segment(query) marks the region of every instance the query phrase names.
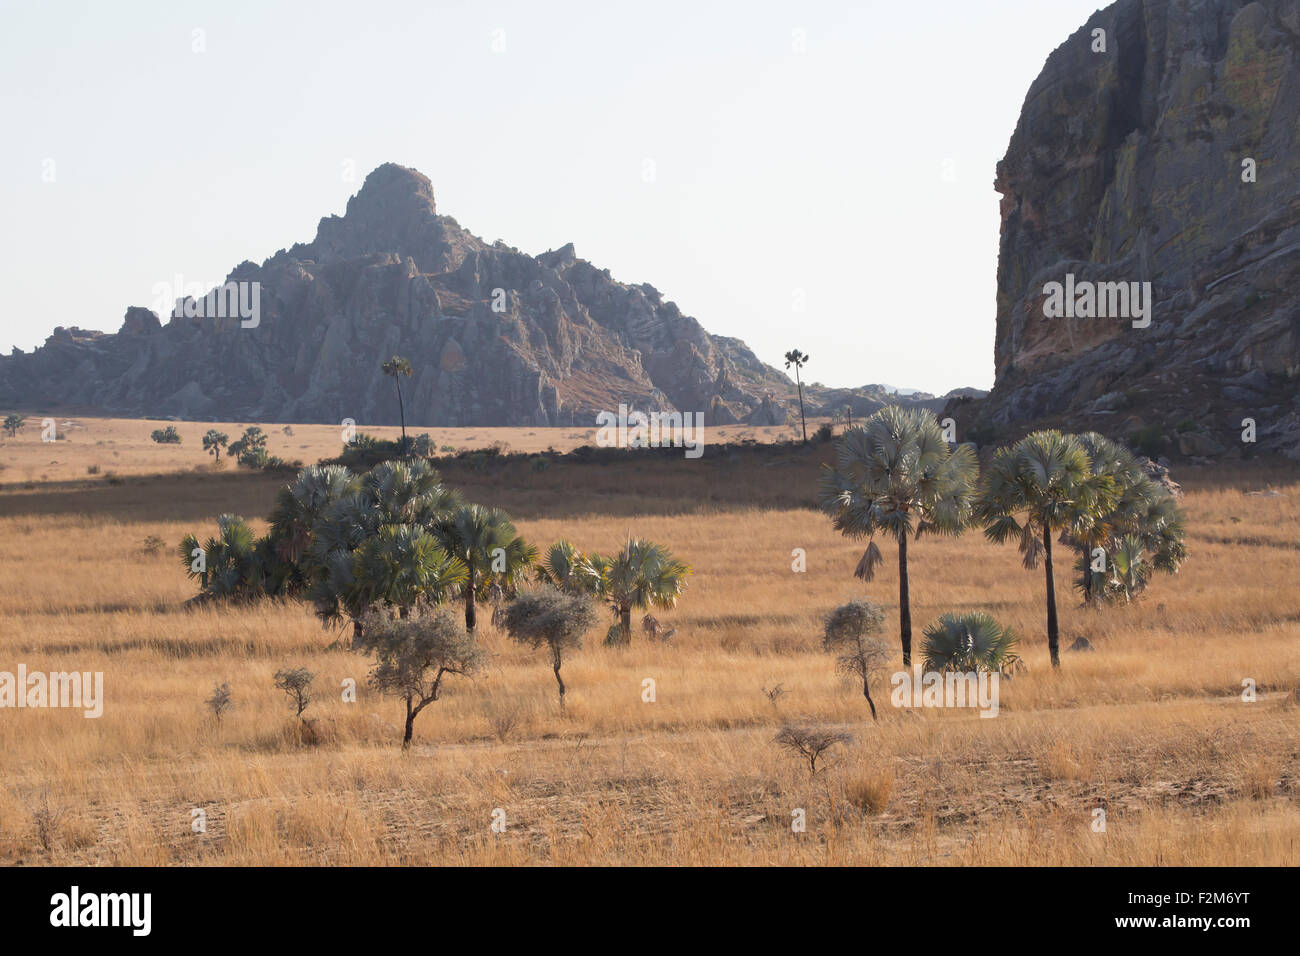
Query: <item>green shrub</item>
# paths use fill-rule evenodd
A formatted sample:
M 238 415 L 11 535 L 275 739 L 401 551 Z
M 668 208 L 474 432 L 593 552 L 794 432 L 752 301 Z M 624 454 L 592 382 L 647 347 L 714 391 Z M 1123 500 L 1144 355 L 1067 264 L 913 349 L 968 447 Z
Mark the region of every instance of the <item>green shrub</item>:
M 265 467 L 269 459 L 269 455 L 266 449 L 266 436 L 258 425 L 247 428 L 241 438 L 231 443 L 228 448 L 228 454 L 235 459 L 240 466 L 256 469 Z
M 923 667 L 926 672 L 945 671 L 967 673 L 979 671 L 1004 672 L 1017 666 L 1021 661 L 1016 649 L 1020 639 L 1013 630 L 1001 626 L 989 615 L 981 611 L 963 614 L 947 613 L 925 629 L 922 645 Z

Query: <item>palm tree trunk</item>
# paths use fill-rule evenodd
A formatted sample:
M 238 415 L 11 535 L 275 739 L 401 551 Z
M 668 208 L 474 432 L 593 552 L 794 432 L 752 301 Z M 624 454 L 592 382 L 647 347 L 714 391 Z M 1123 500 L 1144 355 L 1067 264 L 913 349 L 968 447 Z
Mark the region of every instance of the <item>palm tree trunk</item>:
M 801 422 L 803 441 L 806 445 L 807 441 L 806 424 L 804 414 L 804 404 L 802 391 L 801 378 L 799 369 L 796 365 L 796 375 L 799 399 L 800 406 Z
M 907 561 L 907 540 L 906 533 L 902 532 L 898 538 L 899 577 L 900 625 L 900 633 L 903 655 L 903 665 L 906 669 L 911 667 L 911 651 L 912 635 L 910 609 L 909 583 Z
M 1094 601 L 1093 586 L 1094 574 L 1092 567 L 1091 560 L 1092 556 L 1086 547 L 1080 550 L 1083 558 L 1084 592 L 1085 605 L 1092 607 Z
M 404 423 L 404 406 L 400 386 L 400 378 L 395 375 L 395 380 L 399 402 L 399 413 L 401 425 L 402 445 L 402 454 L 405 458 L 407 453 L 405 426 Z
M 869 705 L 871 712 L 874 721 L 878 720 L 876 709 L 869 691 L 868 680 L 865 676 L 864 678 L 863 685 L 864 695 Z
M 632 634 L 631 623 L 631 608 L 624 608 L 620 610 L 620 619 L 621 629 L 623 633 L 623 642 L 625 646 L 630 646 L 631 634 Z
M 476 626 L 476 615 L 475 592 L 472 572 L 470 579 L 465 586 L 465 621 L 467 633 L 474 633 Z
M 1047 620 L 1049 651 L 1053 668 L 1059 668 L 1059 632 L 1055 592 L 1051 535 L 1050 528 L 1044 525 L 1043 538 L 1045 550 L 1045 563 L 1047 606 Z

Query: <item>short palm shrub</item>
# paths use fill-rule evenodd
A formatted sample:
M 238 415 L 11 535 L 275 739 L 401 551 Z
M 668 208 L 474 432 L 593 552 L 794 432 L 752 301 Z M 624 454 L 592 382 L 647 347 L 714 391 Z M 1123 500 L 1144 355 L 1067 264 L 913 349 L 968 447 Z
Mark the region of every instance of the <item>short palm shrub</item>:
M 1012 629 L 1003 627 L 986 612 L 975 612 L 963 614 L 947 613 L 924 630 L 922 649 L 925 673 L 951 671 L 965 673 L 982 671 L 1004 673 L 1019 666 L 1020 658 L 1017 652 L 1019 637 Z

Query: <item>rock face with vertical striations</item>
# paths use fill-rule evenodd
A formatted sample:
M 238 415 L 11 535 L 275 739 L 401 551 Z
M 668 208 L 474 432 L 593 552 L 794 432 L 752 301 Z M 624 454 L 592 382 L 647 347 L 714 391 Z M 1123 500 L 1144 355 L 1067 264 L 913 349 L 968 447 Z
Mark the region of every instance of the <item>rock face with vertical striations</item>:
M 1300 0 L 1120 0 L 1095 15 L 1053 53 L 1030 89 L 1004 159 L 998 164 L 995 189 L 1002 195 L 994 391 L 968 408 L 971 424 L 997 433 L 1045 422 L 1092 428 L 1133 439 L 1154 452 L 1214 457 L 1262 448 L 1300 456 L 1300 64 Z M 1047 318 L 1044 287 L 1071 274 L 1076 282 L 1150 282 L 1153 301 L 1149 326 L 1137 329 L 1129 318 Z M 1258 442 L 1252 447 L 1241 441 L 1244 418 L 1256 420 Z
M 116 335 L 60 328 L 34 353 L 0 357 L 0 405 L 89 407 L 116 414 L 235 420 L 398 423 L 398 407 L 393 385 L 380 374 L 380 363 L 395 353 L 409 357 L 415 372 L 406 393 L 408 422 L 419 425 L 592 425 L 597 412 L 619 407 L 704 412 L 708 423 L 730 423 L 760 414 L 764 421 L 785 422 L 789 378 L 762 362 L 739 340 L 713 336 L 650 285 L 627 285 L 576 255 L 571 245 L 535 256 L 478 239 L 450 217 L 438 215 L 431 183 L 415 170 L 387 163 L 371 173 L 342 216 L 322 218 L 314 241 L 281 251 L 259 265 L 244 261 L 228 275 L 231 282 L 260 282 L 260 313 L 256 327 L 242 327 L 239 318 L 178 317 L 133 305 Z

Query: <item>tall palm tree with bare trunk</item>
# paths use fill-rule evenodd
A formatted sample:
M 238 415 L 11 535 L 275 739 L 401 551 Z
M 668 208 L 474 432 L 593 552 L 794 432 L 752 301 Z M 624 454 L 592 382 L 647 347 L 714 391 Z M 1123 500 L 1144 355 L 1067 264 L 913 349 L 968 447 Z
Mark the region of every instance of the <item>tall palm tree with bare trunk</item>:
M 466 504 L 452 511 L 438 526 L 435 533 L 444 549 L 464 565 L 468 572 L 462 586 L 466 631 L 474 634 L 477 622 L 477 600 L 486 595 L 492 584 L 513 589 L 536 563 L 537 549 L 519 536 L 509 515 L 502 509 Z
M 399 413 L 401 422 L 402 442 L 402 453 L 404 457 L 408 452 L 407 442 L 404 419 L 404 405 L 400 385 L 400 377 L 410 377 L 414 372 L 408 359 L 395 354 L 390 360 L 383 363 L 381 367 L 384 374 L 394 378 L 399 402 Z
M 787 370 L 793 366 L 796 372 L 796 379 L 798 391 L 803 439 L 804 443 L 807 443 L 806 423 L 804 413 L 804 406 L 800 370 L 809 360 L 809 356 L 796 348 L 784 354 Z
M 1114 477 L 1108 474 L 1095 472 L 1086 447 L 1078 436 L 1047 430 L 1030 433 L 1014 445 L 999 450 L 986 471 L 975 508 L 976 519 L 985 526 L 985 535 L 997 544 L 1016 537 L 1026 569 L 1036 569 L 1041 558 L 1045 566 L 1047 626 L 1050 659 L 1054 668 L 1059 668 L 1059 627 L 1055 587 L 1052 542 L 1056 535 L 1078 536 L 1086 532 L 1114 508 L 1118 497 Z
M 819 507 L 833 519 L 835 529 L 852 538 L 868 537 L 868 546 L 853 575 L 869 582 L 883 558 L 873 536 L 884 533 L 898 543 L 900 631 L 904 667 L 911 666 L 912 639 L 908 558 L 909 540 L 927 532 L 958 535 L 970 519 L 979 464 L 969 444 L 950 448 L 934 415 L 925 409 L 905 409 L 891 404 L 872 415 L 860 426 L 849 429 L 835 442 L 836 464 L 824 466 L 819 491 Z

